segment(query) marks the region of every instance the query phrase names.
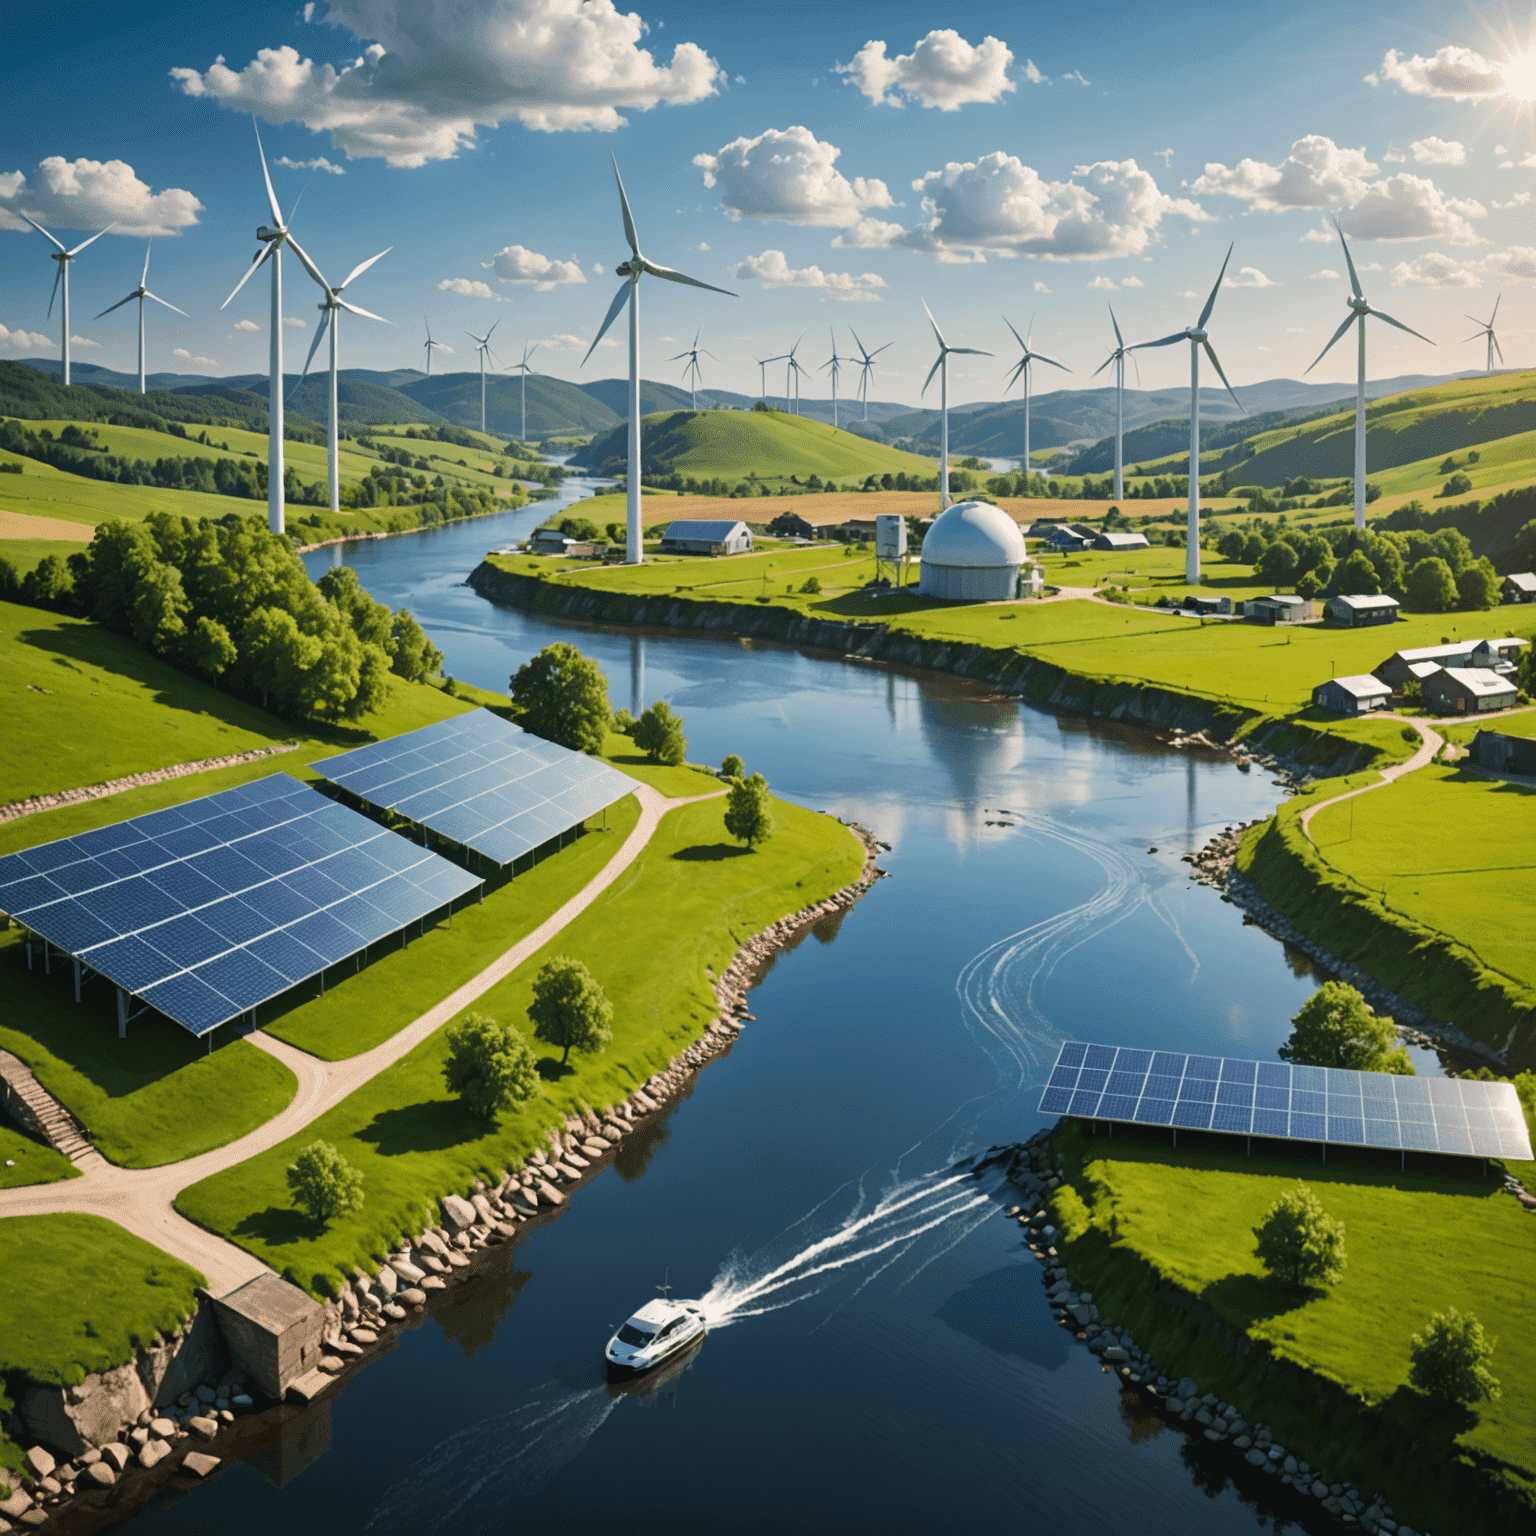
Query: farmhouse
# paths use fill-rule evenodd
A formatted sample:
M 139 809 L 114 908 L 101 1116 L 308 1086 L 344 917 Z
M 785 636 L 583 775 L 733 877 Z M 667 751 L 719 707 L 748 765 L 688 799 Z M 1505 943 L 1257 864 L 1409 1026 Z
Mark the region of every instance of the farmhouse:
M 1400 692 L 1409 681 L 1422 681 L 1422 675 L 1411 670 L 1417 665 L 1428 663 L 1438 668 L 1470 666 L 1473 652 L 1480 643 L 1476 638 L 1460 642 L 1413 648 L 1396 651 L 1374 670 L 1374 675 L 1391 686 L 1395 692 Z
M 1350 627 L 1363 627 L 1368 625 L 1395 622 L 1398 615 L 1399 603 L 1385 594 L 1373 596 L 1340 594 L 1327 600 L 1324 606 L 1326 618 L 1335 623 Z
M 1312 692 L 1312 701 L 1315 706 L 1343 715 L 1360 715 L 1386 706 L 1392 690 L 1374 676 L 1367 674 L 1333 678 L 1316 686 Z
M 1149 548 L 1149 542 L 1143 534 L 1127 532 L 1106 531 L 1098 534 L 1093 541 L 1093 548 L 1106 551 L 1122 552 Z
M 752 535 L 744 522 L 720 520 L 680 520 L 670 523 L 662 536 L 660 548 L 663 552 L 714 555 L 743 553 L 752 549 Z
M 1492 772 L 1536 777 L 1536 739 L 1511 736 L 1497 732 L 1479 729 L 1468 751 L 1472 761 L 1481 767 Z
M 1258 622 L 1270 625 L 1303 622 L 1311 617 L 1311 606 L 1309 601 L 1294 594 L 1273 594 L 1248 601 L 1243 606 L 1245 616 Z
M 557 528 L 546 527 L 535 530 L 529 541 L 531 550 L 537 554 L 564 555 L 569 552 L 569 547 L 576 542 Z
M 1506 575 L 1501 584 L 1501 599 L 1506 602 L 1536 602 L 1536 573 L 1524 572 Z
M 1423 680 L 1422 695 L 1425 707 L 1439 714 L 1459 714 L 1491 712 L 1511 707 L 1517 700 L 1517 690 L 1513 682 L 1491 671 L 1461 667 L 1444 667 Z

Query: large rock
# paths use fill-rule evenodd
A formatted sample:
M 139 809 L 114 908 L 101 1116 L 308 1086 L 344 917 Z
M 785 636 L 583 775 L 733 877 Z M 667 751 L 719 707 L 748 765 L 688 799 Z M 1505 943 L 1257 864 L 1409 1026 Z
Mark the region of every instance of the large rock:
M 461 1197 L 454 1195 L 443 1196 L 440 1202 L 444 1215 L 446 1225 L 456 1233 L 462 1232 L 477 1223 L 477 1213 L 473 1205 Z
M 477 1192 L 472 1197 L 470 1202 L 474 1209 L 481 1224 L 489 1226 L 494 1224 L 499 1218 L 484 1194 Z
M 112 1442 L 102 1447 L 102 1457 L 104 1461 L 109 1462 L 115 1471 L 121 1472 L 126 1466 L 130 1457 L 130 1452 L 127 1446 L 119 1442 Z
M 211 1440 L 217 1435 L 219 1428 L 218 1420 L 210 1416 L 194 1416 L 188 1419 L 187 1428 L 204 1440 Z
M 83 1483 L 104 1487 L 111 1487 L 116 1483 L 117 1473 L 107 1461 L 98 1461 L 86 1467 L 79 1481 Z
M 35 1481 L 51 1476 L 57 1464 L 53 1455 L 43 1447 L 39 1445 L 30 1448 L 25 1455 L 25 1462 L 30 1474 Z
M 409 1261 L 404 1259 L 393 1260 L 392 1268 L 398 1276 L 409 1284 L 414 1285 L 424 1278 L 426 1272 Z
M 151 1439 L 145 1443 L 138 1453 L 138 1459 L 141 1466 L 147 1469 L 151 1468 L 170 1454 L 171 1447 L 164 1439 Z
M 26 1491 L 18 1488 L 6 1498 L 0 1501 L 0 1514 L 11 1519 L 18 1519 L 32 1504 L 32 1499 Z
M 187 1454 L 182 1463 L 183 1468 L 201 1478 L 206 1477 L 220 1465 L 220 1458 L 206 1453 L 193 1451 Z
M 383 1265 L 378 1273 L 377 1280 L 378 1288 L 388 1297 L 394 1296 L 399 1286 L 398 1278 L 394 1269 L 389 1265 Z

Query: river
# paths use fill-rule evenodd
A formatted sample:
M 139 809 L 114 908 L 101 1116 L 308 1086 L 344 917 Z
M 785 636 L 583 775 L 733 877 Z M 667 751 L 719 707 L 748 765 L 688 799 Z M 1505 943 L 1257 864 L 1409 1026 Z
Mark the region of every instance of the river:
M 959 1154 L 1027 1136 L 1042 1123 L 1033 1107 L 1057 1041 L 1069 1037 L 1269 1057 L 1315 982 L 1306 965 L 1189 877 L 1180 857 L 1226 825 L 1266 812 L 1279 794 L 1263 775 L 1166 749 L 1137 732 L 1042 714 L 963 682 L 725 639 L 577 628 L 494 608 L 461 584 L 483 551 L 529 532 L 549 506 L 340 551 L 378 598 L 416 613 L 458 677 L 503 691 L 512 669 L 554 636 L 574 640 L 606 669 L 615 706 L 664 698 L 684 717 L 693 761 L 739 753 L 783 795 L 863 822 L 892 844 L 884 880 L 854 909 L 778 958 L 750 999 L 756 1020 L 647 1140 L 578 1194 L 562 1219 L 495 1253 L 488 1273 L 409 1326 L 393 1351 L 190 1497 L 164 1493 L 132 1522 L 144 1531 L 515 1532 L 929 1532 L 1039 1526 L 1070 1531 L 1225 1533 L 1312 1519 L 1226 1449 L 1190 1441 L 1121 1398 L 1095 1358 L 1056 1327 L 1042 1299 L 1035 1262 L 997 1208 L 1002 1192 L 948 1173 Z M 599 1367 L 605 1337 L 666 1278 L 681 1296 L 703 1296 L 716 1326 L 683 1366 L 638 1392 L 610 1391 Z M 306 558 L 316 574 L 338 556 L 327 549 Z

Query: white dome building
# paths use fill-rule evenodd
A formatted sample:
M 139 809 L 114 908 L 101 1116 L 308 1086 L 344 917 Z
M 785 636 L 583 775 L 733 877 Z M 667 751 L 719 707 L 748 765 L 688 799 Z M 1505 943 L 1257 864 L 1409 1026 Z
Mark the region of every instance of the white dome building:
M 1026 559 L 1025 542 L 1017 524 L 1007 513 L 987 502 L 963 501 L 952 505 L 935 520 L 925 535 L 921 551 L 920 594 L 940 599 L 982 601 L 1010 600 L 1018 595 L 1019 572 Z

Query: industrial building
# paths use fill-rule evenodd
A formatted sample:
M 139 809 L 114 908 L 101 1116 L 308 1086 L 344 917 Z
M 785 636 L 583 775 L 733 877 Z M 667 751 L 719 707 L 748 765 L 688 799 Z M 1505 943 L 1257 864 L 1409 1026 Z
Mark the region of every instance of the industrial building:
M 1493 712 L 1514 706 L 1519 696 L 1514 681 L 1489 670 L 1458 667 L 1443 667 L 1424 679 L 1421 686 L 1424 707 L 1442 715 Z
M 1397 621 L 1400 604 L 1388 595 L 1349 595 L 1341 594 L 1328 599 L 1324 605 L 1325 615 L 1330 622 L 1349 627 L 1360 627 Z
M 720 520 L 680 520 L 671 522 L 661 536 L 661 552 L 712 555 L 729 555 L 748 552 L 753 548 L 752 535 L 745 522 Z
M 1025 542 L 1014 519 L 997 507 L 987 502 L 963 501 L 951 506 L 927 529 L 921 551 L 920 594 L 937 599 L 963 601 L 998 601 L 1014 599 L 1018 594 L 1020 569 L 1026 560 Z

